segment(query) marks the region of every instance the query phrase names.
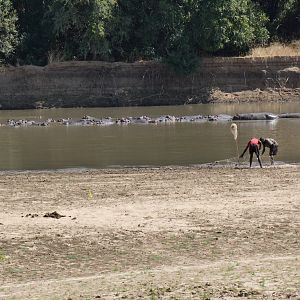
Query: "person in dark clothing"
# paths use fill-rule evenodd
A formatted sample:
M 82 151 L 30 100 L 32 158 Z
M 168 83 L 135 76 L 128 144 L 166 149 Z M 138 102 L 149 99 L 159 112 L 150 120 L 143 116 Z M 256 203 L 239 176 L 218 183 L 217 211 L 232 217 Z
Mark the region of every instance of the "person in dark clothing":
M 269 156 L 271 161 L 271 165 L 275 164 L 274 163 L 274 156 L 277 155 L 278 149 L 278 142 L 275 140 L 271 138 L 262 138 L 261 136 L 260 140 L 263 146 L 262 154 L 260 155 L 263 155 L 265 151 L 266 146 L 267 147 L 271 150 L 269 150 Z
M 249 147 L 250 161 L 250 168 L 252 165 L 253 153 L 255 153 L 257 157 L 260 166 L 262 169 L 262 162 L 261 164 L 259 149 L 260 151 L 262 143 L 259 139 L 255 138 L 252 138 L 247 144 L 246 148 L 240 156 L 241 159 Z

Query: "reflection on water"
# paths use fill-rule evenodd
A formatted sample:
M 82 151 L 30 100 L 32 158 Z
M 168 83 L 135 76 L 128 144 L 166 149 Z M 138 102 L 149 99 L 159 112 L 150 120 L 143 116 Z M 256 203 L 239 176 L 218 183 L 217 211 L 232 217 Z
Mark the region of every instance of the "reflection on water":
M 236 148 L 230 129 L 230 122 L 208 122 L 206 123 L 183 123 L 150 125 L 129 125 L 125 126 L 117 125 L 98 127 L 61 126 L 13 128 L 4 126 L 0 128 L 1 147 L 0 170 L 29 169 L 50 169 L 79 167 L 100 168 L 113 166 L 176 165 L 186 165 L 204 163 L 236 157 Z M 153 117 L 163 115 L 175 115 L 218 114 L 222 113 L 233 115 L 237 113 L 266 111 L 274 113 L 293 112 L 300 112 L 300 104 L 245 104 L 235 105 L 231 104 L 197 105 L 158 107 L 112 108 L 31 110 L 23 111 L 0 111 L 0 122 L 10 119 L 43 119 L 52 118 L 56 119 L 64 117 L 81 118 L 84 114 L 96 117 L 119 117 L 147 115 Z M 274 137 L 280 144 L 277 160 L 288 162 L 300 162 L 300 142 L 299 133 L 300 119 L 281 119 L 273 121 L 251 121 L 237 122 L 239 131 L 238 144 L 241 153 L 246 144 L 248 139 L 254 136 Z M 264 156 L 264 162 L 268 162 L 267 152 Z

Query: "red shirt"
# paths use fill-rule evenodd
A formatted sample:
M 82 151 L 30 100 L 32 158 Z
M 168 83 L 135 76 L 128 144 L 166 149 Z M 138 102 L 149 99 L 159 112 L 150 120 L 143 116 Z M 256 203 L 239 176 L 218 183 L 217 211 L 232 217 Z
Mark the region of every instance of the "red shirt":
M 260 145 L 261 143 L 261 141 L 260 140 L 256 138 L 252 138 L 249 142 L 248 145 Z

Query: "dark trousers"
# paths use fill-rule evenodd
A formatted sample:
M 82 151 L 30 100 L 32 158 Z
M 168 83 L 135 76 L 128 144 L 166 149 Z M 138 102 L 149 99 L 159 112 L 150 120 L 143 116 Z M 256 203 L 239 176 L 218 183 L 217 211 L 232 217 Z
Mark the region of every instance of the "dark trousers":
M 262 164 L 261 163 L 259 151 L 258 146 L 257 144 L 250 144 L 249 148 L 250 160 L 250 168 L 252 165 L 253 154 L 255 153 L 256 155 L 261 168 L 262 168 Z
M 273 144 L 272 144 L 270 148 L 269 156 L 275 156 L 277 154 L 278 150 L 278 146 Z

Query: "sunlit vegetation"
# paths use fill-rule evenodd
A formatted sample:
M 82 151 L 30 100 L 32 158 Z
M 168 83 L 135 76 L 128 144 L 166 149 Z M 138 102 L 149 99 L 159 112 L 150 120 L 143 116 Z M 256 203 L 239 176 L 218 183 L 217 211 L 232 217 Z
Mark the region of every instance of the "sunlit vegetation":
M 178 72 L 187 73 L 193 71 L 197 66 L 197 62 L 204 56 L 232 56 L 253 55 L 267 46 L 275 42 L 284 44 L 300 38 L 300 0 L 159 0 L 21 0 L 0 0 L 0 63 L 45 65 L 54 61 L 87 60 L 117 61 L 132 62 L 142 60 L 156 60 L 170 63 Z M 290 50 L 283 47 L 283 52 Z

